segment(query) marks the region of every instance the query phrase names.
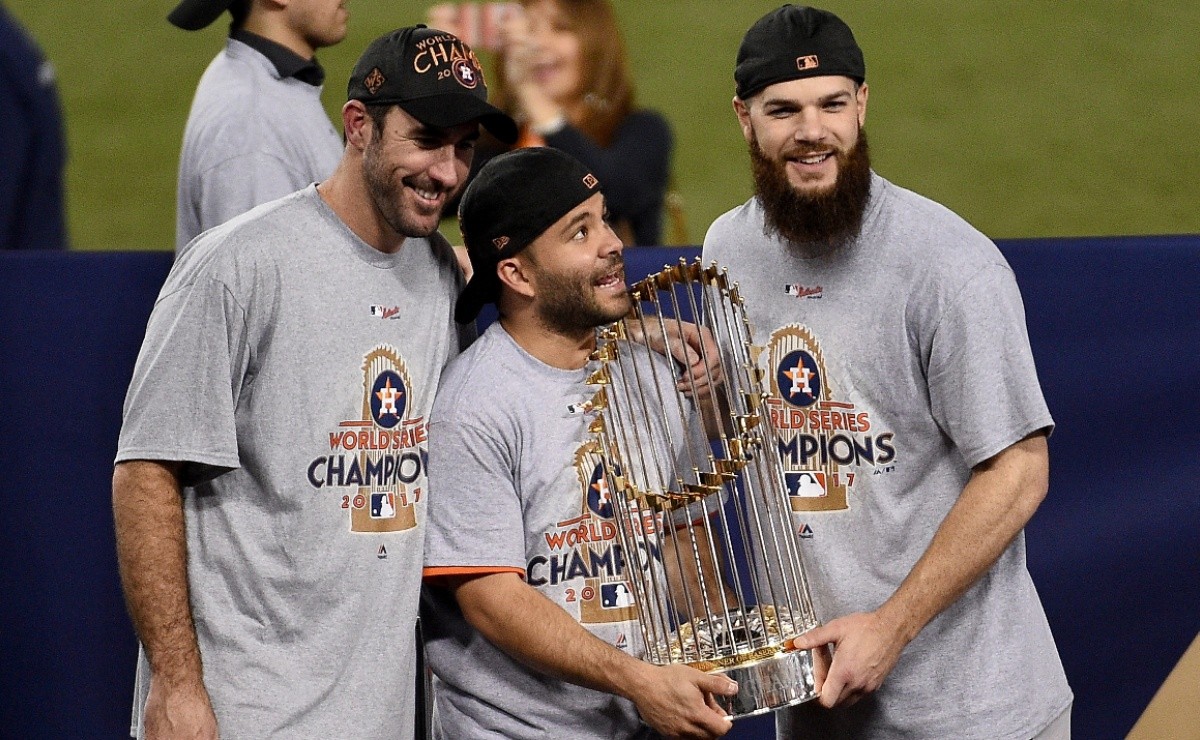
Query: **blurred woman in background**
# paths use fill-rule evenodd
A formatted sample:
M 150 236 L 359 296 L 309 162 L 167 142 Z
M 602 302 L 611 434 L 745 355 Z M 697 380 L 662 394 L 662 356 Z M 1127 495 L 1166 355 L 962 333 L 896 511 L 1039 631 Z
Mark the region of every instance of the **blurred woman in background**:
M 549 146 L 565 151 L 585 163 L 604 184 L 607 203 L 613 227 L 626 245 L 655 245 L 663 243 L 663 212 L 669 181 L 672 135 L 666 119 L 655 111 L 635 108 L 634 90 L 621 33 L 613 10 L 608 0 L 526 0 L 488 9 L 497 16 L 496 69 L 488 81 L 491 101 L 514 117 L 523 129 L 517 146 Z M 440 6 L 430 11 L 430 25 L 454 33 L 468 42 L 478 34 L 463 26 L 461 12 L 456 19 L 454 6 Z M 476 170 L 503 148 L 490 142 L 481 146 L 473 166 Z M 672 228 L 675 239 L 682 239 L 679 222 Z M 483 38 L 475 46 L 485 48 L 491 45 Z

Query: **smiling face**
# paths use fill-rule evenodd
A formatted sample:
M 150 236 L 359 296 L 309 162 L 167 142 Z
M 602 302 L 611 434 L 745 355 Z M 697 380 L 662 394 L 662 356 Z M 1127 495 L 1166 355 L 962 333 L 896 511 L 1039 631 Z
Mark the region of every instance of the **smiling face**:
M 582 96 L 581 41 L 571 20 L 555 0 L 543 0 L 526 7 L 530 25 L 530 36 L 534 49 L 531 71 L 533 79 L 554 103 L 567 108 Z
M 476 122 L 448 128 L 426 126 L 397 106 L 392 106 L 385 114 L 373 119 L 370 141 L 363 150 L 363 175 L 366 188 L 380 218 L 398 235 L 408 237 L 426 237 L 438 227 L 446 203 L 455 196 L 465 183 L 479 133 Z
M 756 196 L 763 209 L 767 232 L 781 237 L 808 256 L 827 254 L 852 240 L 859 233 L 870 193 L 871 173 L 866 134 L 863 128 L 868 90 L 847 77 L 820 76 L 775 83 L 745 101 L 735 98 L 734 106 L 750 149 Z
M 854 148 L 865 120 L 868 92 L 866 84 L 858 85 L 851 78 L 838 76 L 817 76 L 777 83 L 769 86 L 745 101 L 735 98 L 734 107 L 747 142 L 755 142 L 766 158 L 780 165 L 785 171 L 789 182 L 795 190 L 813 195 L 831 192 L 839 177 L 840 165 Z
M 622 243 L 605 220 L 604 195 L 597 193 L 559 219 L 513 259 L 519 260 L 527 268 L 534 295 L 534 311 L 544 325 L 563 334 L 578 334 L 618 320 L 628 312 L 632 304 L 625 281 Z

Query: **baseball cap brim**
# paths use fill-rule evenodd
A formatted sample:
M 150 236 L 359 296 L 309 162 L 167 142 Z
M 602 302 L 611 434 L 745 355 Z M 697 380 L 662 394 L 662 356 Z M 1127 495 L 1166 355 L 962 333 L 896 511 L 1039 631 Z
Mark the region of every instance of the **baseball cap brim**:
M 170 23 L 184 30 L 199 30 L 208 26 L 212 23 L 232 4 L 232 0 L 182 0 L 167 17 Z
M 514 144 L 518 137 L 518 129 L 514 120 L 502 111 L 483 100 L 472 95 L 450 94 L 442 94 L 395 102 L 408 113 L 424 124 L 441 128 L 448 128 L 473 121 L 477 121 L 502 143 Z

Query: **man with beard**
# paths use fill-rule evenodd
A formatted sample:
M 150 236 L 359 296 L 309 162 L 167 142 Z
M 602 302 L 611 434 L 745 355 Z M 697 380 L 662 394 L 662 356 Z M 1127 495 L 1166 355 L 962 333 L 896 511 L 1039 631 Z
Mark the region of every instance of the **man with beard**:
M 944 207 L 892 184 L 871 171 L 864 129 L 868 97 L 863 56 L 849 28 L 831 12 L 786 5 L 759 20 L 744 37 L 737 59 L 735 111 L 751 153 L 756 195 L 717 220 L 705 238 L 704 257 L 726 265 L 741 288 L 773 388 L 766 406 L 775 421 L 796 523 L 813 534 L 802 541 L 814 584 L 814 601 L 825 624 L 797 640 L 797 648 L 833 645 L 832 662 L 822 680 L 820 701 L 778 714 L 778 737 L 1067 738 L 1072 696 L 1049 628 L 1025 564 L 1024 528 L 1048 488 L 1047 437 L 1054 425 L 1039 388 L 1014 275 L 993 243 Z
M 589 428 L 595 416 L 588 403 L 597 390 L 587 382 L 594 370 L 595 328 L 621 319 L 632 308 L 624 278 L 622 244 L 608 225 L 600 183 L 581 163 L 556 148 L 527 148 L 501 155 L 484 166 L 464 193 L 459 222 L 474 272 L 455 309 L 459 321 L 472 321 L 485 303 L 496 302 L 500 319 L 447 368 L 431 418 L 429 511 L 423 612 L 429 662 L 436 677 L 437 738 L 650 738 L 655 731 L 671 737 L 710 738 L 724 734 L 731 726 L 711 694 L 736 694 L 735 682 L 684 666 L 660 667 L 638 660 L 642 645 L 624 569 L 636 565 L 617 546 L 614 516 Z M 680 421 L 651 438 L 672 440 L 677 449 L 660 451 L 663 460 L 709 455 L 697 415 L 687 430 Z M 651 353 L 638 377 L 664 379 L 658 398 L 674 397 L 673 373 L 666 359 Z
M 453 323 L 451 308 L 463 280 L 451 247 L 436 231 L 443 204 L 463 186 L 481 123 L 500 138 L 515 139 L 515 123 L 487 102 L 479 64 L 471 50 L 449 34 L 419 26 L 395 31 L 374 41 L 356 63 L 342 111 L 346 142 L 341 162 L 329 179 L 255 209 L 203 234 L 176 262 L 155 304 L 127 398 L 112 486 L 119 565 L 131 617 L 142 644 L 133 730 L 138 737 L 294 737 L 413 738 L 415 719 L 415 639 L 423 540 L 426 420 L 441 372 L 467 337 Z

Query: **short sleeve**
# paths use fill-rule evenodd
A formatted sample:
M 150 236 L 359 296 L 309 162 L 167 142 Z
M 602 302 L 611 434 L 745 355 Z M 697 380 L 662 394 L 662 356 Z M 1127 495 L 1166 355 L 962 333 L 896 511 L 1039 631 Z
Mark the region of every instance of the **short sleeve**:
M 195 464 L 184 468 L 184 485 L 192 485 L 239 466 L 235 411 L 249 357 L 244 309 L 223 282 L 207 276 L 160 296 L 152 312 L 124 406 L 124 417 L 118 445 L 117 462 L 136 459 L 181 461 Z
M 429 495 L 427 511 L 425 568 L 488 568 L 525 570 L 525 545 L 522 511 L 514 480 L 515 460 L 499 434 L 452 418 L 431 421 L 429 443 Z
M 1028 338 L 1023 305 L 1014 276 L 1006 265 L 992 264 L 981 268 L 950 301 L 935 331 L 927 374 L 934 418 L 957 446 L 969 467 L 977 465 L 1037 430 L 1052 429 L 1053 422 L 1041 391 Z

